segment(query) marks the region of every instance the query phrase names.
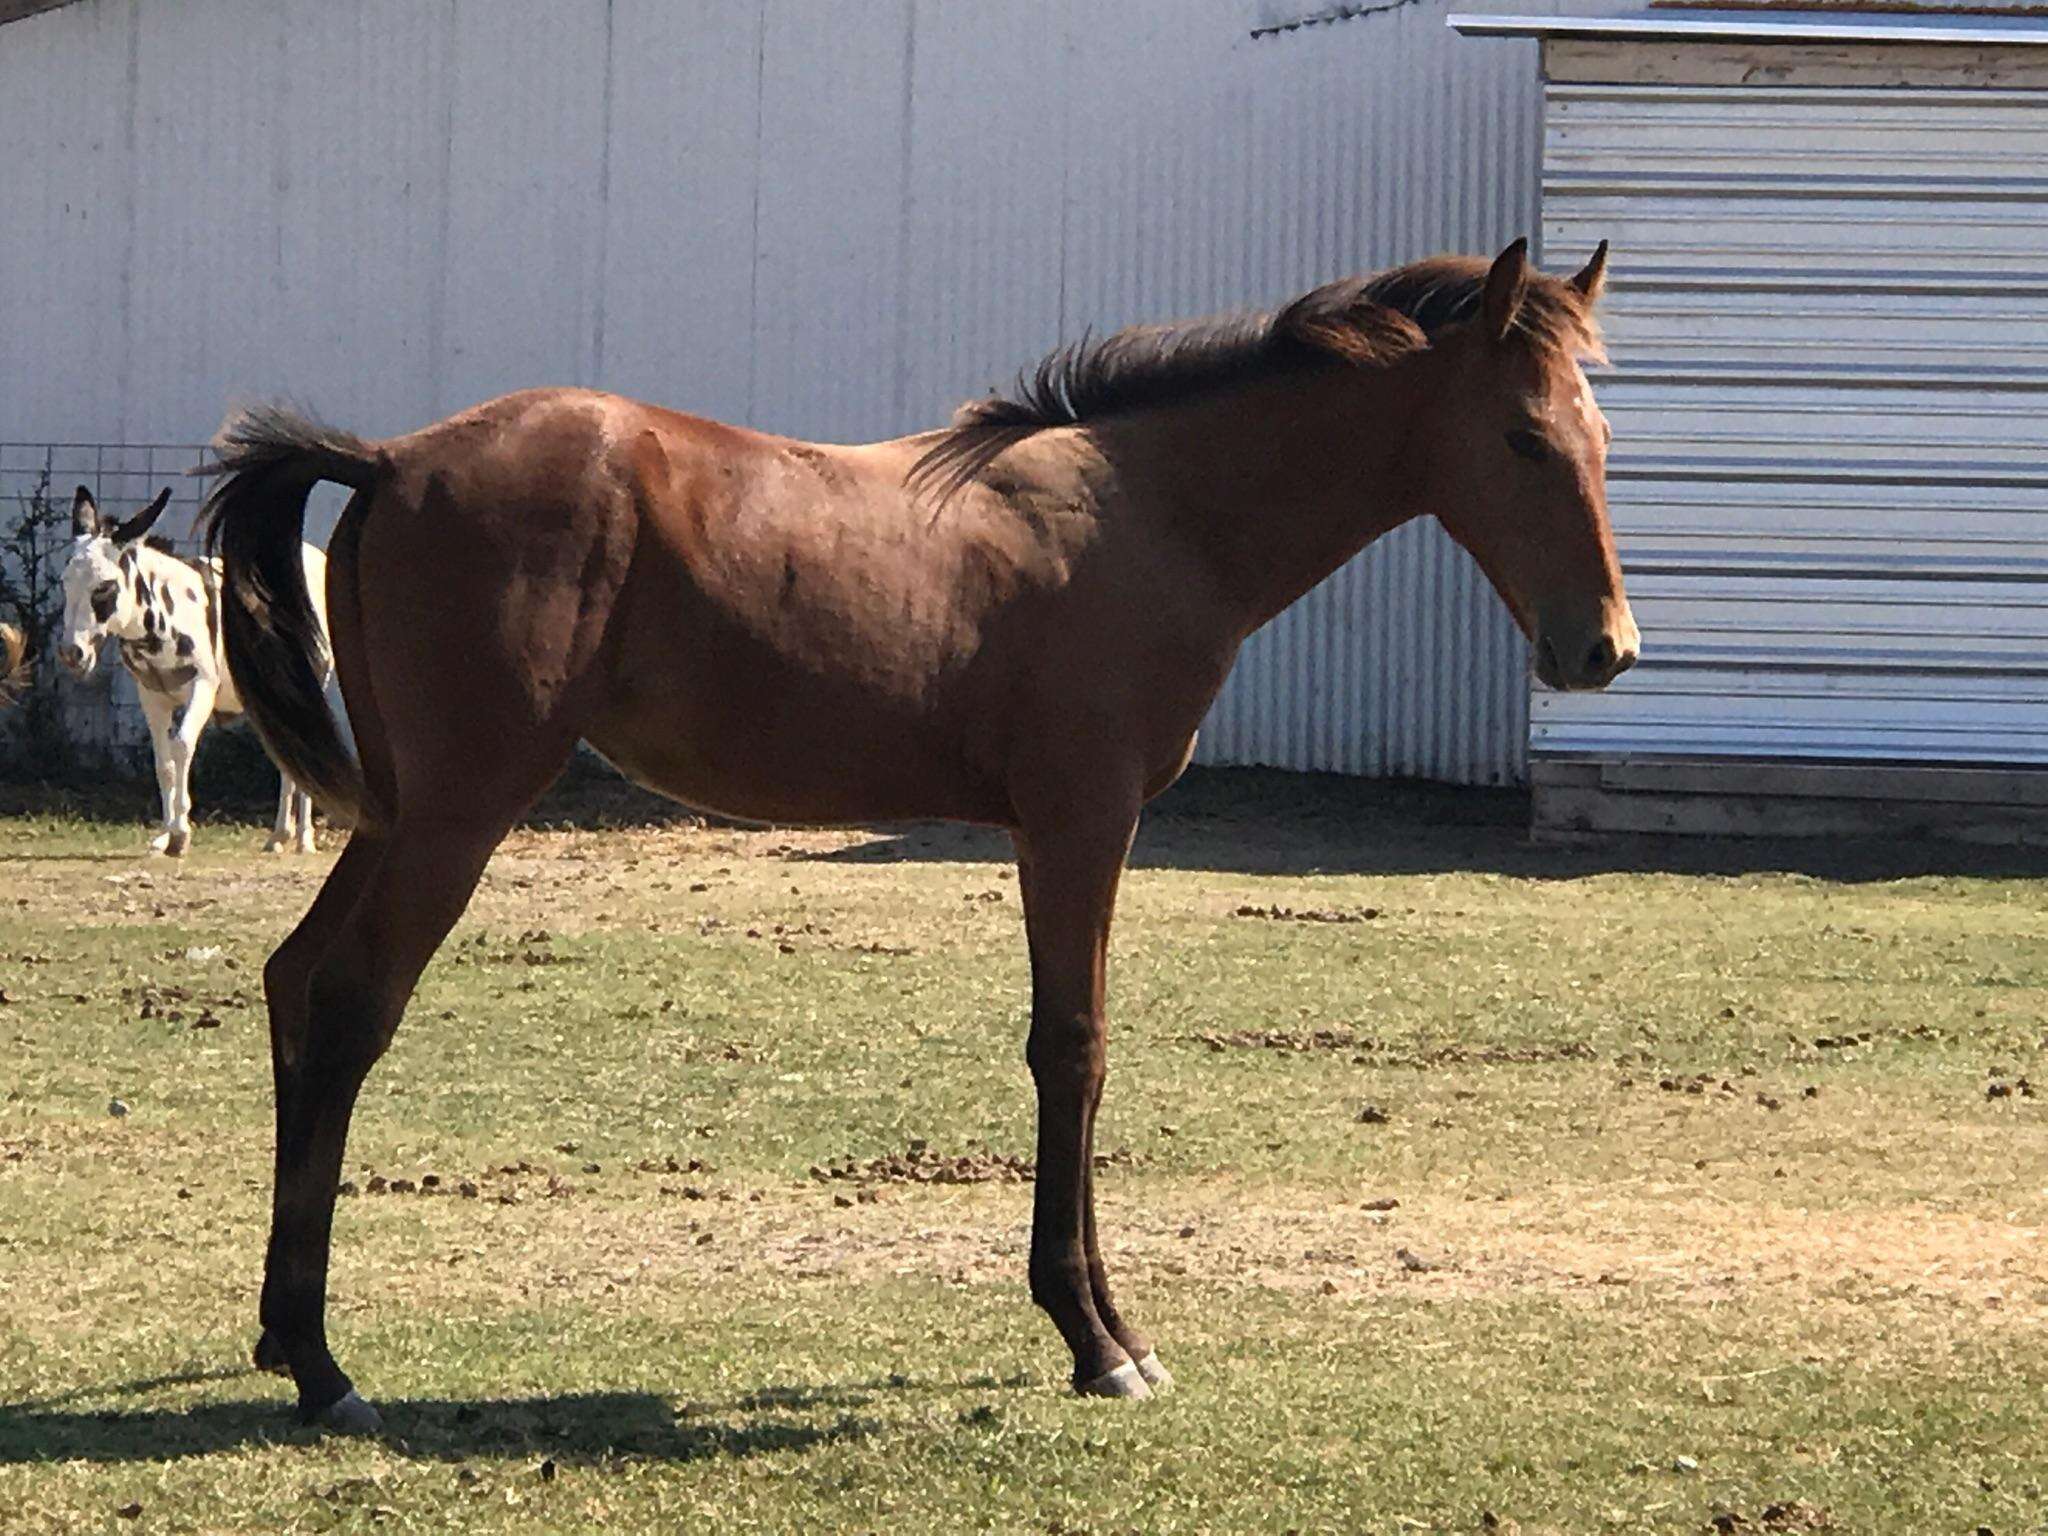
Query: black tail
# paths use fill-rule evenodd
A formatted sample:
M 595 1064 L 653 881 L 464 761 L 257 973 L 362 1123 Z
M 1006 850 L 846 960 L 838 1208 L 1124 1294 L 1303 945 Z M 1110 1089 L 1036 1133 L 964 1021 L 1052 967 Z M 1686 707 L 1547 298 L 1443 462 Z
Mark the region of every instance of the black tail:
M 223 636 L 228 665 L 240 697 L 267 750 L 283 771 L 314 795 L 331 815 L 357 823 L 365 817 L 367 795 L 359 763 L 342 740 L 322 687 L 329 647 L 306 587 L 301 547 L 307 498 L 314 484 L 325 479 L 361 491 L 380 482 L 389 462 L 377 445 L 273 407 L 252 407 L 232 412 L 212 443 L 217 460 L 194 473 L 222 475 L 200 514 L 209 552 L 219 554 L 224 566 Z

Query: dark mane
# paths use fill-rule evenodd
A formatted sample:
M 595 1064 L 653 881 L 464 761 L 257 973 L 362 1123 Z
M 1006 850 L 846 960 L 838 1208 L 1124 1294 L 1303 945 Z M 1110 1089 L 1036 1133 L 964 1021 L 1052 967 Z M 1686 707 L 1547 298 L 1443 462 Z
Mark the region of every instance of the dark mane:
M 1019 378 L 1011 391 L 967 403 L 912 470 L 912 483 L 948 494 L 971 480 L 1013 441 L 1038 429 L 1077 424 L 1301 368 L 1337 362 L 1382 367 L 1423 346 L 1438 331 L 1476 316 L 1491 263 L 1476 257 L 1438 256 L 1369 276 L 1340 279 L 1310 290 L 1280 308 L 1180 323 L 1129 327 L 1100 338 L 1089 336 L 1055 350 Z M 1542 350 L 1592 358 L 1603 356 L 1598 328 L 1586 298 L 1567 281 L 1532 272 L 1514 328 Z

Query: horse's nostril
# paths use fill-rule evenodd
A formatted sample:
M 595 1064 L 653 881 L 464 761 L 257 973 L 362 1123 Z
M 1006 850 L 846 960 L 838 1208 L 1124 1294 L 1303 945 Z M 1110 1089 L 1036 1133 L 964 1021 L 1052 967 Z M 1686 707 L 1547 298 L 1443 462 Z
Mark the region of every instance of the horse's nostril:
M 1611 638 L 1602 635 L 1590 648 L 1586 657 L 1583 675 L 1589 678 L 1606 679 L 1616 670 L 1617 650 Z

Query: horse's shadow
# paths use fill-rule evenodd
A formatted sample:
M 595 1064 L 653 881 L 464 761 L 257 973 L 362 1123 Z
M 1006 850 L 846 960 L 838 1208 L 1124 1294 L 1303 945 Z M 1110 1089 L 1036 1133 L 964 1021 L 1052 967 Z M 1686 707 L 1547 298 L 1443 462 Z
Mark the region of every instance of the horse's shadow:
M 975 1390 L 1010 1385 L 987 1377 L 961 1382 L 916 1382 L 894 1376 L 886 1380 L 820 1385 L 772 1385 L 726 1401 L 674 1403 L 656 1394 L 626 1391 L 467 1400 L 424 1398 L 378 1400 L 386 1428 L 378 1443 L 396 1454 L 422 1461 L 508 1460 L 541 1457 L 567 1466 L 628 1458 L 684 1462 L 807 1452 L 829 1444 L 865 1438 L 878 1430 L 877 1421 L 858 1412 L 888 1395 Z M 211 1402 L 185 1409 L 81 1410 L 66 1405 L 87 1396 L 101 1400 L 183 1384 L 250 1376 L 247 1370 L 198 1372 L 91 1388 L 33 1402 L 0 1406 L 0 1466 L 72 1461 L 104 1463 L 163 1462 L 256 1446 L 313 1443 L 323 1432 L 297 1424 L 282 1396 Z M 819 1410 L 837 1410 L 830 1422 L 817 1422 Z

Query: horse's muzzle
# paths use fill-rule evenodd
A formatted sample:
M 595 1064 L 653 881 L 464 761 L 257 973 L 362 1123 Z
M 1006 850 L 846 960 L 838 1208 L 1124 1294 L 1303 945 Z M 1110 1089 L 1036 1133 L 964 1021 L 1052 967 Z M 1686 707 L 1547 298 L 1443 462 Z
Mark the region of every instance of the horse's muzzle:
M 1631 615 L 1624 612 L 1618 625 L 1611 625 L 1589 638 L 1571 637 L 1548 631 L 1538 637 L 1533 655 L 1536 674 L 1548 687 L 1562 691 L 1585 691 L 1603 689 L 1636 664 L 1640 653 L 1640 635 Z

